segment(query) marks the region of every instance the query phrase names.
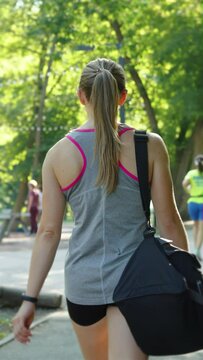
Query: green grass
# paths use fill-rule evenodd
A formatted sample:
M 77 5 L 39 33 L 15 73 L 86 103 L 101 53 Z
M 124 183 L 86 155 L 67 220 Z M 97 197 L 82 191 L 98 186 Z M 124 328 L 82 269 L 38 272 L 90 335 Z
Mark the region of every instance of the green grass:
M 10 319 L 6 318 L 0 318 L 0 340 L 1 340 L 5 337 L 11 333 L 12 329 Z

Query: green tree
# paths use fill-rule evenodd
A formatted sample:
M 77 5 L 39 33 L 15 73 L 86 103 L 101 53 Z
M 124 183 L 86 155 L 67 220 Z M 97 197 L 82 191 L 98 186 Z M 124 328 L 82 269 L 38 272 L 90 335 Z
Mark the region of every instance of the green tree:
M 1 94 L 0 117 L 3 131 L 12 131 L 10 141 L 2 142 L 1 148 L 4 152 L 4 157 L 0 161 L 0 179 L 5 193 L 7 189 L 13 190 L 13 195 L 5 196 L 6 201 L 19 197 L 15 209 L 19 210 L 22 206 L 27 189 L 27 177 L 33 176 L 40 180 L 41 165 L 47 150 L 71 128 L 82 122 L 82 115 L 75 94 L 81 70 L 85 63 L 97 57 L 109 57 L 124 64 L 127 76 L 128 98 L 125 108 L 126 121 L 137 128 L 147 128 L 162 135 L 167 144 L 172 162 L 172 167 L 178 203 L 183 210 L 185 201 L 181 187 L 182 178 L 189 167 L 194 153 L 203 151 L 201 137 L 202 131 L 202 77 L 203 71 L 202 60 L 203 46 L 201 41 L 202 35 L 202 6 L 198 0 L 163 1 L 113 0 L 107 2 L 103 0 L 85 0 L 70 2 L 62 0 L 51 1 L 39 0 L 11 0 L 7 3 L 0 1 L 1 19 L 2 24 L 0 42 L 1 47 L 0 62 Z M 20 192 L 17 186 L 20 180 Z

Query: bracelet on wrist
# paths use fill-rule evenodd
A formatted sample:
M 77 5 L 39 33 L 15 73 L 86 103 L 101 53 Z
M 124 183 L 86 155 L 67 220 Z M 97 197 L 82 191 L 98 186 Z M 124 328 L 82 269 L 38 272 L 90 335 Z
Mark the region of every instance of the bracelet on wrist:
M 38 300 L 38 298 L 29 296 L 24 293 L 21 295 L 22 300 L 25 301 L 26 301 L 36 304 Z

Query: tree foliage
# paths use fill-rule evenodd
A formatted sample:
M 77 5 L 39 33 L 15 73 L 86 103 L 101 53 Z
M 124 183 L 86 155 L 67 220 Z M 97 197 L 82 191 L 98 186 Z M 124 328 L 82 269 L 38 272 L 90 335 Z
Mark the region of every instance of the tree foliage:
M 137 128 L 147 128 L 161 134 L 166 142 L 169 150 L 179 205 L 182 200 L 181 182 L 184 172 L 188 170 L 195 151 L 203 152 L 201 141 L 194 147 L 203 126 L 202 114 L 203 70 L 202 60 L 203 54 L 202 36 L 203 32 L 202 4 L 197 0 L 163 0 L 109 0 L 76 0 L 72 2 L 63 0 L 10 0 L 6 2 L 2 0 L 0 4 L 1 17 L 0 44 L 2 50 L 0 56 L 0 93 L 1 99 L 0 108 L 1 152 L 5 155 L 0 159 L 1 207 L 10 207 L 17 197 L 19 182 L 26 184 L 27 178 L 33 176 L 40 180 L 41 165 L 47 150 L 69 130 L 82 122 L 84 116 L 77 101 L 76 91 L 82 67 L 89 61 L 97 57 L 108 57 L 123 64 L 126 71 L 128 90 L 128 98 L 125 108 L 126 121 Z M 23 197 L 17 208 L 22 208 Z

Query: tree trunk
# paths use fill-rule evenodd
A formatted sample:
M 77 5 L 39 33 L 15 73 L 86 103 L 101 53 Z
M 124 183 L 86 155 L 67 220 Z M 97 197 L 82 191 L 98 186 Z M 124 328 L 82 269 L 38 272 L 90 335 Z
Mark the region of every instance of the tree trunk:
M 143 100 L 145 108 L 152 131 L 157 133 L 159 134 L 160 132 L 158 128 L 157 122 L 154 110 L 151 104 L 151 102 L 148 96 L 148 94 L 139 75 L 137 71 L 133 66 L 129 64 L 129 71 L 131 75 L 131 76 L 135 83 L 139 92 L 139 93 Z
M 18 190 L 18 194 L 14 205 L 12 211 L 12 213 L 20 213 L 23 206 L 24 206 L 28 191 L 27 178 L 24 180 L 20 181 L 19 187 Z M 8 228 L 12 231 L 15 231 L 18 225 L 19 221 L 17 220 L 13 221 L 12 216 L 10 220 L 8 223 L 7 230 Z M 6 232 L 6 229 L 5 230 Z
M 33 161 L 32 170 L 33 174 L 37 173 L 40 165 L 40 156 L 41 136 L 41 131 L 43 120 L 43 115 L 45 104 L 46 94 L 49 78 L 49 74 L 50 76 L 53 61 L 53 57 L 55 49 L 57 39 L 56 36 L 55 36 L 52 42 L 46 72 L 44 81 L 41 87 L 41 79 L 40 77 L 39 84 L 40 96 L 39 105 L 40 106 L 36 107 L 37 112 L 35 115 L 37 118 L 36 123 L 35 144 L 35 152 Z M 44 63 L 45 62 L 41 59 L 40 58 L 40 63 Z M 44 56 L 44 54 L 41 55 Z
M 203 154 L 203 120 L 200 120 L 197 125 L 196 130 L 194 136 L 194 148 L 193 155 L 194 157 L 199 154 Z
M 160 133 L 158 127 L 156 118 L 155 113 L 150 100 L 146 89 L 137 71 L 134 67 L 135 66 L 131 65 L 130 58 L 126 57 L 123 58 L 124 61 L 128 66 L 129 71 L 133 81 L 135 82 L 137 88 L 140 95 L 143 100 L 145 108 L 152 131 L 157 132 L 155 133 Z M 118 41 L 118 45 L 120 49 L 121 48 L 123 40 L 123 35 L 121 31 L 121 27 L 117 20 L 111 22 L 112 27 L 115 32 Z
M 176 162 L 176 166 L 173 170 L 172 175 L 173 173 L 174 188 L 177 205 L 181 215 L 184 219 L 187 218 L 187 209 L 186 205 L 187 201 L 187 195 L 184 191 L 182 186 L 182 182 L 186 173 L 187 173 L 189 167 L 191 163 L 191 160 L 193 152 L 193 138 L 191 138 L 188 142 L 188 143 L 184 150 L 183 150 L 177 155 Z
M 40 166 L 40 162 L 39 155 L 40 157 L 41 134 L 41 130 L 43 119 L 43 114 L 46 96 L 46 92 L 49 78 L 49 74 L 50 74 L 53 61 L 53 55 L 55 50 L 56 42 L 57 40 L 55 36 L 52 42 L 50 53 L 45 76 L 44 83 L 41 76 L 45 65 L 45 59 L 47 52 L 47 47 L 46 43 L 42 44 L 42 49 L 41 56 L 39 64 L 39 73 L 37 87 L 37 91 L 39 94 L 39 103 L 34 104 L 34 108 L 33 113 L 34 119 L 37 115 L 35 138 L 34 140 L 33 135 L 34 134 L 30 134 L 30 138 L 29 138 L 27 148 L 33 148 L 33 142 L 35 142 L 35 148 L 36 150 L 34 155 L 32 167 L 32 171 L 34 175 L 37 173 Z M 20 182 L 19 186 L 18 195 L 12 210 L 13 213 L 20 213 L 23 206 L 27 195 L 27 179 L 29 174 L 28 173 L 24 180 Z M 8 227 L 10 226 L 11 230 L 15 231 L 18 224 L 18 220 L 12 223 L 14 224 L 9 224 Z
M 19 185 L 19 189 L 17 197 L 15 204 L 13 208 L 13 212 L 21 212 L 22 207 L 24 206 L 25 200 L 27 196 L 28 191 L 28 187 L 27 183 L 28 183 L 27 179 L 23 180 L 22 180 Z

